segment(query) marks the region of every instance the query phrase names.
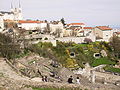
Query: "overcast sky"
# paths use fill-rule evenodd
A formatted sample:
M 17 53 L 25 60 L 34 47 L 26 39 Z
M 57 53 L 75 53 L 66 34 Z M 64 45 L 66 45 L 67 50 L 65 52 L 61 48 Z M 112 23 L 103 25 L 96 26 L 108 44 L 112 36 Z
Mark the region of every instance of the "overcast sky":
M 66 21 L 67 23 L 78 22 L 76 23 L 83 22 L 89 26 L 96 25 L 120 25 L 120 0 L 21 0 L 21 7 L 22 5 L 24 19 L 30 19 L 49 20 L 47 21 L 54 20 L 58 20 L 62 18 L 63 17 Z M 10 5 L 12 1 L 13 3 L 13 4 L 16 8 L 18 5 L 19 0 L 0 0 L 0 10 L 3 11 L 9 11 L 10 9 Z

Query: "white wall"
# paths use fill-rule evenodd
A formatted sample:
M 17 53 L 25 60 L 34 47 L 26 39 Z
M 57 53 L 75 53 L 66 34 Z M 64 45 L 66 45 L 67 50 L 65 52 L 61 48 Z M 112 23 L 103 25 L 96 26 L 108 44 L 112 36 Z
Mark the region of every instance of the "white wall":
M 102 30 L 101 30 L 97 28 L 95 28 L 94 31 L 94 33 L 96 37 L 100 37 L 103 38 L 103 34 Z
M 63 28 L 64 28 L 62 23 L 60 22 L 57 24 L 51 24 L 50 22 L 50 27 L 51 33 L 56 32 L 57 28 L 58 29 L 62 30 L 60 31 L 63 32 Z
M 103 32 L 103 41 L 109 42 L 110 39 L 113 35 L 113 30 L 106 30 L 104 31 Z
M 9 19 L 10 20 L 14 20 L 14 15 L 13 14 L 9 14 L 5 13 L 3 16 L 4 21 L 5 20 Z
M 113 30 L 101 30 L 97 28 L 96 28 L 94 32 L 96 37 L 98 37 L 98 36 L 102 38 L 103 39 L 99 39 L 96 41 L 104 41 L 109 42 L 110 39 L 113 35 Z
M 35 30 L 38 26 L 38 24 L 36 23 L 22 23 L 17 25 L 19 26 L 17 27 L 20 27 L 27 30 Z
M 39 23 L 38 25 L 38 29 L 39 27 L 42 31 L 46 30 L 44 29 L 47 28 L 47 23 Z
M 3 16 L 0 16 L 0 32 L 2 32 L 4 28 L 4 25 Z
M 20 27 L 27 30 L 34 30 L 39 29 L 44 30 L 45 27 L 47 27 L 47 23 L 22 23 L 17 25 L 19 26 L 17 27 Z

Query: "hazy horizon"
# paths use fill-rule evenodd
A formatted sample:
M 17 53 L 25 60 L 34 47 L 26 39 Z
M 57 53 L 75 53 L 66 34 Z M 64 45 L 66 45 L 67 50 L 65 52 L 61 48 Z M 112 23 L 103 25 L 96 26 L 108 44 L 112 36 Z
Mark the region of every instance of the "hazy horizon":
M 67 23 L 77 23 L 81 22 L 86 24 L 87 26 L 104 25 L 111 25 L 120 26 L 120 0 L 20 0 L 23 12 L 23 15 L 24 19 L 30 19 L 49 20 L 47 21 L 54 20 L 61 20 L 59 19 L 64 18 Z M 10 6 L 12 1 L 14 7 L 18 7 L 19 0 L 1 0 L 0 7 L 0 11 L 10 11 Z

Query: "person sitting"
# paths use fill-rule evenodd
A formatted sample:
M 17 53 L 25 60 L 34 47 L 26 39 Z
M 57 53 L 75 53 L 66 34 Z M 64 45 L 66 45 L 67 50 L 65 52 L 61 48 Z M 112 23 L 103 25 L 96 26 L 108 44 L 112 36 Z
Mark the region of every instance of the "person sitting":
M 71 75 L 69 79 L 68 77 L 68 83 L 73 83 L 73 79 Z
M 80 80 L 78 76 L 76 79 L 76 83 L 79 84 L 80 84 Z

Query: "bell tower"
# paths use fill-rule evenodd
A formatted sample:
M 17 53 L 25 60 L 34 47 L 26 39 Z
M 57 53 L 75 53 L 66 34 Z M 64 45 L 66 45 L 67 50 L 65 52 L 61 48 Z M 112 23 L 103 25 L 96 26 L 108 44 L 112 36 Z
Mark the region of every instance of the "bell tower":
M 23 18 L 22 14 L 22 10 L 20 0 L 19 0 L 18 7 L 19 8 L 13 8 L 12 2 L 11 5 L 11 12 L 12 12 L 14 16 L 14 20 L 22 20 Z
M 19 13 L 18 18 L 20 20 L 24 19 L 23 18 L 22 13 L 21 3 L 20 0 L 19 0 L 19 4 L 18 7 L 19 5 L 18 11 L 18 15 Z
M 11 1 L 11 12 L 14 12 L 13 5 Z

